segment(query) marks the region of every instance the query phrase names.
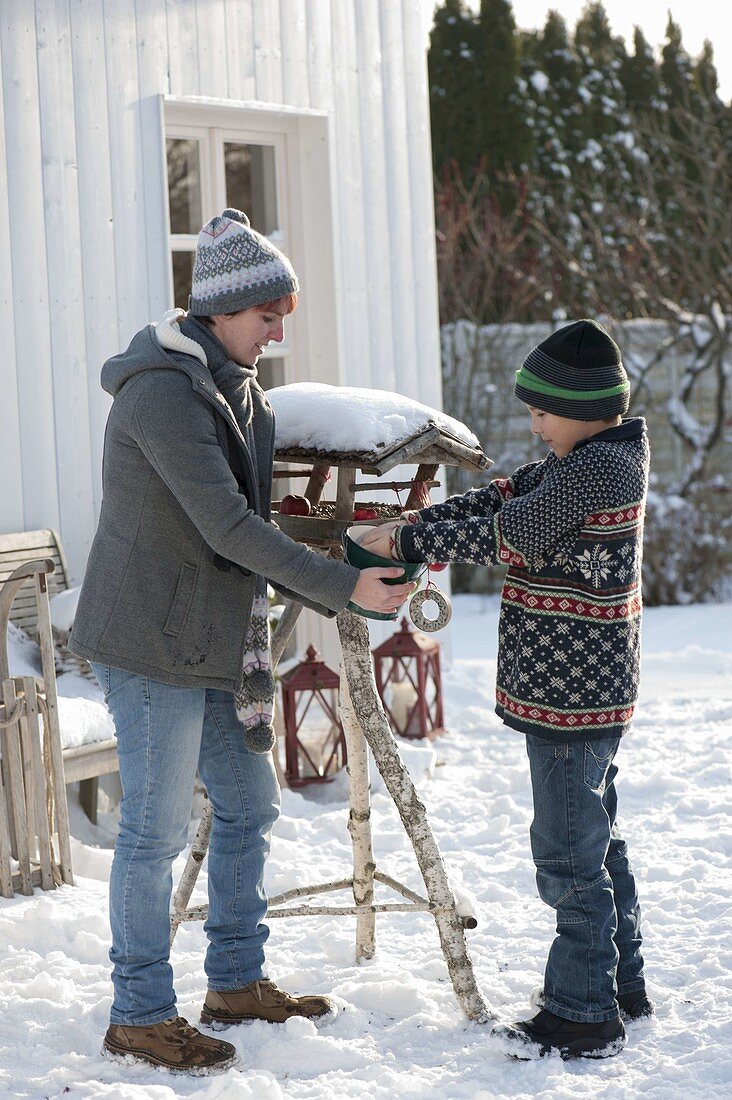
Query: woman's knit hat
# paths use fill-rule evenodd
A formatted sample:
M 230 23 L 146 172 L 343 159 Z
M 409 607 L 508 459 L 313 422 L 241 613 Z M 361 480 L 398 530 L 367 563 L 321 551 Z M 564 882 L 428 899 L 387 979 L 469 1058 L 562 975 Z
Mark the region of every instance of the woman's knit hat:
M 623 366 L 619 347 L 601 325 L 591 319 L 584 319 L 561 328 L 530 351 L 522 367 L 516 374 L 515 395 L 528 405 L 565 418 L 586 421 L 602 420 L 626 413 L 629 405 L 630 384 Z
M 198 240 L 188 309 L 193 315 L 212 316 L 247 309 L 298 292 L 299 286 L 297 277 L 288 258 L 265 237 L 251 228 L 247 214 L 228 207 L 222 214 L 211 219 L 201 230 Z

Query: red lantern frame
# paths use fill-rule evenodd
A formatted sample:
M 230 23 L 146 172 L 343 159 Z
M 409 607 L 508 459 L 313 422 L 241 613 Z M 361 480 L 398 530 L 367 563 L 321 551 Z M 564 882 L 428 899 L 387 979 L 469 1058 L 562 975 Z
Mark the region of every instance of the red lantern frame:
M 410 630 L 406 617 L 403 617 L 398 631 L 372 651 L 377 690 L 394 732 L 407 739 L 434 738 L 444 733 L 444 721 L 439 642 L 422 633 Z M 408 683 L 416 694 L 403 717 L 395 712 L 393 690 L 396 683 Z M 386 702 L 387 694 L 392 696 L 391 703 Z
M 322 662 L 312 644 L 307 650 L 306 659 L 281 677 L 283 719 L 285 732 L 285 773 L 289 786 L 294 788 L 313 783 L 331 782 L 347 762 L 346 742 L 338 713 L 339 676 Z M 330 723 L 330 730 L 322 741 L 320 761 L 314 760 L 312 746 L 308 746 L 301 738 L 305 721 L 316 703 Z

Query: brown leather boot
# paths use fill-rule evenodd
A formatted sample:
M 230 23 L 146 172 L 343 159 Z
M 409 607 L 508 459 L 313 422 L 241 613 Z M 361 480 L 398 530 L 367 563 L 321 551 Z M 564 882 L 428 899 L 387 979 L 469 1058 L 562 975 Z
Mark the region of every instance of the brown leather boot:
M 179 1016 L 156 1024 L 144 1026 L 110 1025 L 103 1041 L 102 1054 L 111 1060 L 144 1062 L 154 1066 L 161 1066 L 173 1072 L 186 1073 L 198 1076 L 211 1075 L 224 1072 L 237 1063 L 239 1059 L 234 1047 L 229 1043 L 204 1035 Z
M 319 1023 L 330 1022 L 337 1014 L 337 1006 L 330 998 L 318 995 L 302 996 L 293 996 L 280 989 L 270 980 L 258 980 L 241 989 L 222 991 L 208 990 L 200 1018 L 202 1023 L 215 1027 L 256 1020 L 281 1023 L 294 1016 L 305 1017 Z

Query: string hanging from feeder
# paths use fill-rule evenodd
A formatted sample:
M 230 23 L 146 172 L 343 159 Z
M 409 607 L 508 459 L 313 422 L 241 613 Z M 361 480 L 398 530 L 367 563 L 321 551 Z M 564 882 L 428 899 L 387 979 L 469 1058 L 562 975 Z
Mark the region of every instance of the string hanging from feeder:
M 428 580 L 425 589 L 414 593 L 409 602 L 408 609 L 410 617 L 415 627 L 425 632 L 433 632 L 441 629 L 448 624 L 452 616 L 452 605 L 448 598 L 431 579 L 429 575 L 431 571 L 438 572 L 446 568 L 446 564 L 440 563 L 427 564 Z M 414 481 L 412 486 L 423 508 L 430 505 L 429 489 L 425 482 Z M 433 602 L 437 608 L 437 616 L 433 618 L 427 617 L 424 612 L 424 604 Z M 398 488 L 394 488 L 400 510 L 404 511 Z

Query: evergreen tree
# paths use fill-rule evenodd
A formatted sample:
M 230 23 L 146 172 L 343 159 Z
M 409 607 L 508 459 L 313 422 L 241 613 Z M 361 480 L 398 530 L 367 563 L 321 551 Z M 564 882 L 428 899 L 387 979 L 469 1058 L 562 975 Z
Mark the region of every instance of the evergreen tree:
M 621 67 L 620 76 L 628 105 L 633 111 L 654 109 L 660 105 L 661 92 L 658 68 L 651 48 L 639 26 L 634 27 L 633 54 L 627 55 Z
M 462 0 L 446 0 L 435 14 L 428 57 L 433 153 L 435 170 L 439 175 L 452 160 L 457 161 L 463 171 L 468 173 L 480 158 L 480 138 L 476 120 L 481 79 L 479 55 L 481 40 L 476 20 L 466 9 Z
M 666 41 L 662 49 L 661 74 L 665 100 L 669 108 L 676 106 L 690 107 L 693 99 L 693 81 L 691 60 L 683 45 L 681 28 L 669 14 L 666 32 Z
M 702 51 L 694 64 L 693 71 L 693 83 L 697 94 L 705 103 L 716 106 L 722 106 L 718 93 L 718 75 L 714 60 L 712 43 L 707 38 L 703 45 Z
M 540 175 L 549 178 L 566 178 L 570 173 L 569 165 L 574 154 L 581 147 L 581 135 L 577 126 L 582 113 L 582 106 L 577 89 L 581 75 L 581 67 L 563 19 L 556 11 L 549 11 L 543 30 L 536 40 L 524 46 L 522 68 L 526 119 L 533 132 L 534 156 L 533 167 Z
M 479 22 L 481 47 L 479 56 L 480 66 L 480 95 L 476 107 L 481 147 L 489 176 L 511 167 L 518 168 L 525 162 L 529 154 L 531 143 L 530 132 L 525 123 L 518 81 L 520 62 L 520 42 L 509 0 L 481 0 Z
M 517 32 L 509 0 L 472 1 L 472 15 L 464 0 L 444 0 L 435 20 L 429 57 L 436 167 L 457 159 L 462 175 L 446 175 L 440 189 L 441 231 L 449 243 L 440 254 L 441 302 L 452 320 L 465 315 L 482 321 L 538 320 L 560 308 L 572 316 L 599 310 L 621 316 L 655 315 L 675 301 L 684 309 L 700 310 L 710 295 L 728 301 L 732 292 L 729 262 L 729 212 L 732 208 L 732 107 L 720 101 L 712 48 L 709 42 L 693 62 L 684 48 L 680 28 L 670 15 L 660 62 L 639 28 L 635 28 L 631 53 L 612 32 L 603 3 L 595 0 L 586 6 L 572 35 L 558 13 L 550 11 L 541 32 Z
M 613 36 L 605 9 L 600 0 L 594 0 L 583 9 L 575 30 L 575 44 L 583 71 L 580 93 L 585 105 L 582 117 L 582 126 L 587 143 L 585 156 L 600 165 L 601 155 L 593 156 L 593 152 L 600 143 L 619 129 L 627 129 L 629 122 L 625 109 L 625 94 L 620 75 L 627 57 L 623 40 Z
M 607 13 L 601 0 L 591 0 L 582 12 L 575 29 L 575 44 L 578 50 L 584 50 L 600 68 L 604 66 L 615 68 L 618 60 L 625 52 L 622 40 L 612 35 Z

